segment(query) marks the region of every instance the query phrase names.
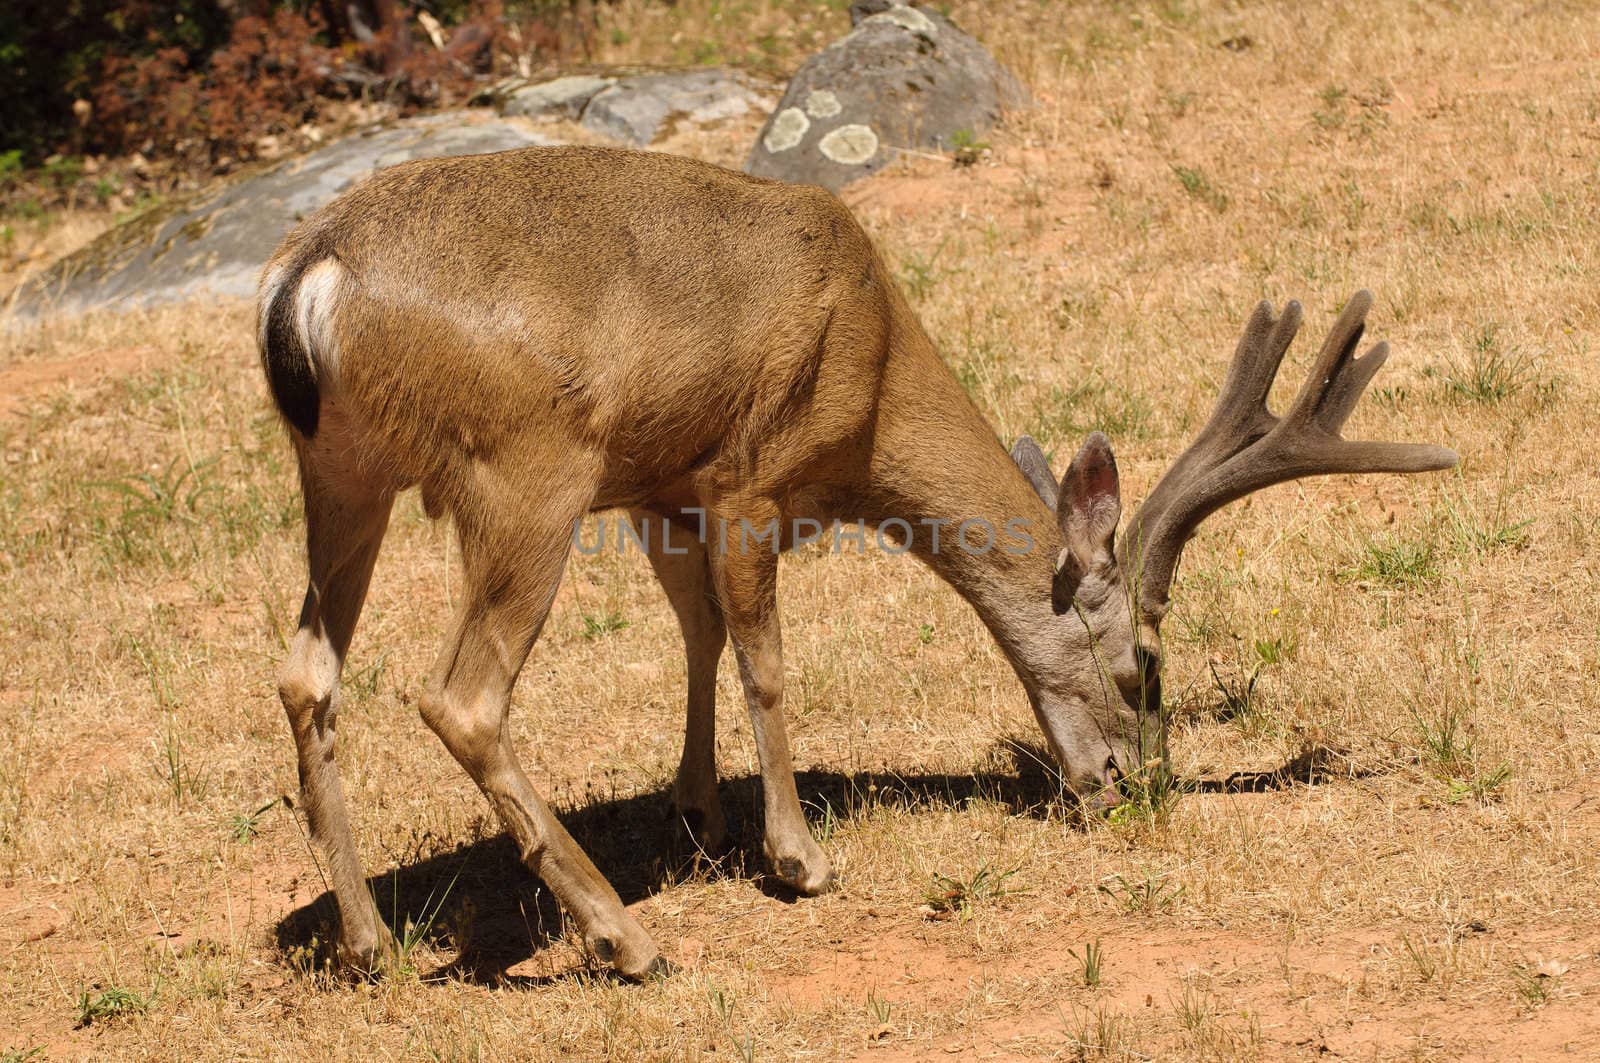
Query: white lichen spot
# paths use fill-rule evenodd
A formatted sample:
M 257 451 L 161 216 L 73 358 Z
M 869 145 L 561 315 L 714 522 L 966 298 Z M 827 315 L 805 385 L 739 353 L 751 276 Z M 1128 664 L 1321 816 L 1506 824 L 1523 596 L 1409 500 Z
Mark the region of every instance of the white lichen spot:
M 857 165 L 866 163 L 876 155 L 879 145 L 878 137 L 870 127 L 860 124 L 848 124 L 831 131 L 819 141 L 818 149 L 826 158 L 844 165 Z
M 798 107 L 789 107 L 781 111 L 776 115 L 763 139 L 763 143 L 767 151 L 774 154 L 791 149 L 801 142 L 810 126 L 810 120 Z
M 938 26 L 923 13 L 910 6 L 896 6 L 865 21 L 885 20 L 913 33 L 931 35 L 937 32 Z
M 842 109 L 842 104 L 834 92 L 824 89 L 811 90 L 805 101 L 805 111 L 813 118 L 825 118 L 837 115 Z

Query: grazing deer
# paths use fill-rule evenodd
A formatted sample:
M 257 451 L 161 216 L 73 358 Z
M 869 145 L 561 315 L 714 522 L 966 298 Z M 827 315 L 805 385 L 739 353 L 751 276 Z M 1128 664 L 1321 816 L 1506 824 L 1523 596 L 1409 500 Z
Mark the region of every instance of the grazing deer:
M 804 895 L 831 885 L 830 862 L 808 832 L 796 790 L 784 720 L 776 547 L 792 545 L 795 518 L 860 520 L 864 527 L 1026 527 L 1032 550 L 978 550 L 902 533 L 908 547 L 975 607 L 1015 670 L 1068 785 L 1084 799 L 1115 802 L 1117 780 L 1139 770 L 1157 741 L 1162 619 L 1182 546 L 1205 516 L 1264 486 L 1321 473 L 1443 470 L 1457 459 L 1444 447 L 1341 440 L 1339 430 L 1387 352 L 1383 343 L 1354 359 L 1371 295 L 1351 298 L 1287 415 L 1275 417 L 1264 401 L 1302 315 L 1294 302 L 1277 318 L 1265 302 L 1253 312 L 1212 416 L 1114 543 L 1121 507 L 1117 469 L 1106 437 L 1092 433 L 1057 484 L 1037 446 L 1025 437 L 1009 455 L 941 359 L 864 232 L 840 201 L 822 190 L 761 180 L 675 156 L 568 146 L 412 162 L 384 171 L 322 209 L 288 236 L 262 275 L 258 338 L 266 377 L 299 459 L 307 523 L 308 590 L 278 688 L 295 736 L 305 810 L 331 868 L 345 960 L 370 969 L 394 947 L 367 891 L 333 756 L 338 681 L 396 493 L 419 484 L 426 512 L 454 519 L 466 573 L 460 604 L 420 704 L 421 715 L 494 805 L 530 869 L 550 886 L 596 956 L 634 978 L 664 968 L 656 946 L 530 784 L 513 750 L 506 716 L 514 682 L 552 606 L 576 521 L 613 506 L 697 530 L 703 520 L 779 530 L 779 543 L 680 534 L 670 552 L 653 536 L 651 558 L 681 623 L 689 660 L 686 741 L 673 795 L 683 818 L 713 845 L 723 834 L 713 754 L 713 695 L 719 655 L 731 635 L 758 752 L 764 799 L 764 853 L 778 879 Z

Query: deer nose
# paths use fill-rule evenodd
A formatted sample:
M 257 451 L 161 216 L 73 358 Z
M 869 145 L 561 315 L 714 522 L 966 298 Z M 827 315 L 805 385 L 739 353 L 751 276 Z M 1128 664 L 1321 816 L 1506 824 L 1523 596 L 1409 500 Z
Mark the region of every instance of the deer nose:
M 1103 808 L 1110 809 L 1122 803 L 1124 799 L 1121 791 L 1120 784 L 1125 776 L 1116 761 L 1115 757 L 1108 757 L 1102 772 L 1104 786 L 1099 797 L 1099 802 Z

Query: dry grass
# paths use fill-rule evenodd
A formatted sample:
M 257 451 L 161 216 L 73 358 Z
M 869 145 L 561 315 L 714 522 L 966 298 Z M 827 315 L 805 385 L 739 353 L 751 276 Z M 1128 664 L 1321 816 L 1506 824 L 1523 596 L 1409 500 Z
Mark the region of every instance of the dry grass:
M 117 216 L 109 209 L 76 208 L 26 217 L 18 216 L 0 221 L 0 298 L 7 297 L 16 286 L 57 259 L 84 246 L 114 224 Z
M 1211 781 L 1256 772 L 1182 796 L 1166 814 L 1075 825 L 1049 799 L 1023 694 L 972 613 L 920 568 L 888 556 L 791 557 L 783 569 L 792 730 L 803 790 L 845 884 L 832 896 L 791 904 L 762 892 L 751 860 L 712 870 L 671 855 L 665 792 L 676 761 L 682 687 L 676 629 L 641 557 L 579 557 L 516 694 L 516 737 L 531 774 L 684 971 L 656 986 L 620 986 L 586 967 L 549 900 L 514 861 L 471 786 L 413 710 L 454 590 L 449 534 L 400 506 L 351 661 L 340 754 L 376 896 L 413 925 L 407 972 L 378 984 L 344 982 L 318 968 L 330 910 L 296 815 L 274 799 L 295 789 L 291 744 L 271 684 L 303 580 L 296 492 L 286 446 L 264 400 L 244 307 L 195 307 L 53 325 L 8 337 L 0 371 L 19 408 L 0 423 L 0 1032 L 0 1048 L 64 1056 L 780 1059 L 1053 1058 L 1522 1058 L 1599 1053 L 1600 703 L 1594 692 L 1600 479 L 1586 443 L 1599 434 L 1595 194 L 1600 112 L 1593 14 L 1584 4 L 953 4 L 955 18 L 978 29 L 1035 87 L 1038 108 L 990 139 L 991 159 L 965 171 L 922 159 L 852 189 L 849 199 L 900 266 L 930 328 L 1005 436 L 1026 430 L 1063 449 L 1093 426 L 1110 429 L 1135 498 L 1200 422 L 1250 302 L 1300 295 L 1315 333 L 1358 285 L 1379 293 L 1372 326 L 1397 349 L 1353 430 L 1456 446 L 1460 472 L 1431 478 L 1340 478 L 1279 488 L 1217 516 L 1190 547 L 1167 631 L 1178 768 Z M 839 30 L 843 6 L 682 0 L 666 14 L 621 3 L 608 57 L 661 61 L 688 40 L 743 58 L 767 35 Z M 749 835 L 755 758 L 731 674 L 723 677 L 720 750 L 725 796 Z M 88 361 L 114 367 L 100 377 L 47 371 Z

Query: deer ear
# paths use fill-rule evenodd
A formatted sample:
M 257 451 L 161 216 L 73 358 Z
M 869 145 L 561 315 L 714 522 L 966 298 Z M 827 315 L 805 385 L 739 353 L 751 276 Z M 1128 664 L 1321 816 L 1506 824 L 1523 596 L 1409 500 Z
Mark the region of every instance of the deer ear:
M 1011 450 L 1011 456 L 1047 508 L 1054 512 L 1056 508 L 1058 495 L 1056 483 L 1046 458 L 1039 446 L 1030 436 L 1024 435 L 1017 439 Z
M 1080 572 L 1086 573 L 1098 565 L 1112 560 L 1115 534 L 1121 511 L 1119 477 L 1114 457 L 1108 439 L 1097 431 L 1090 435 L 1064 475 L 1060 486 L 1057 516 L 1068 554 Z M 1057 569 L 1070 567 L 1062 562 Z

